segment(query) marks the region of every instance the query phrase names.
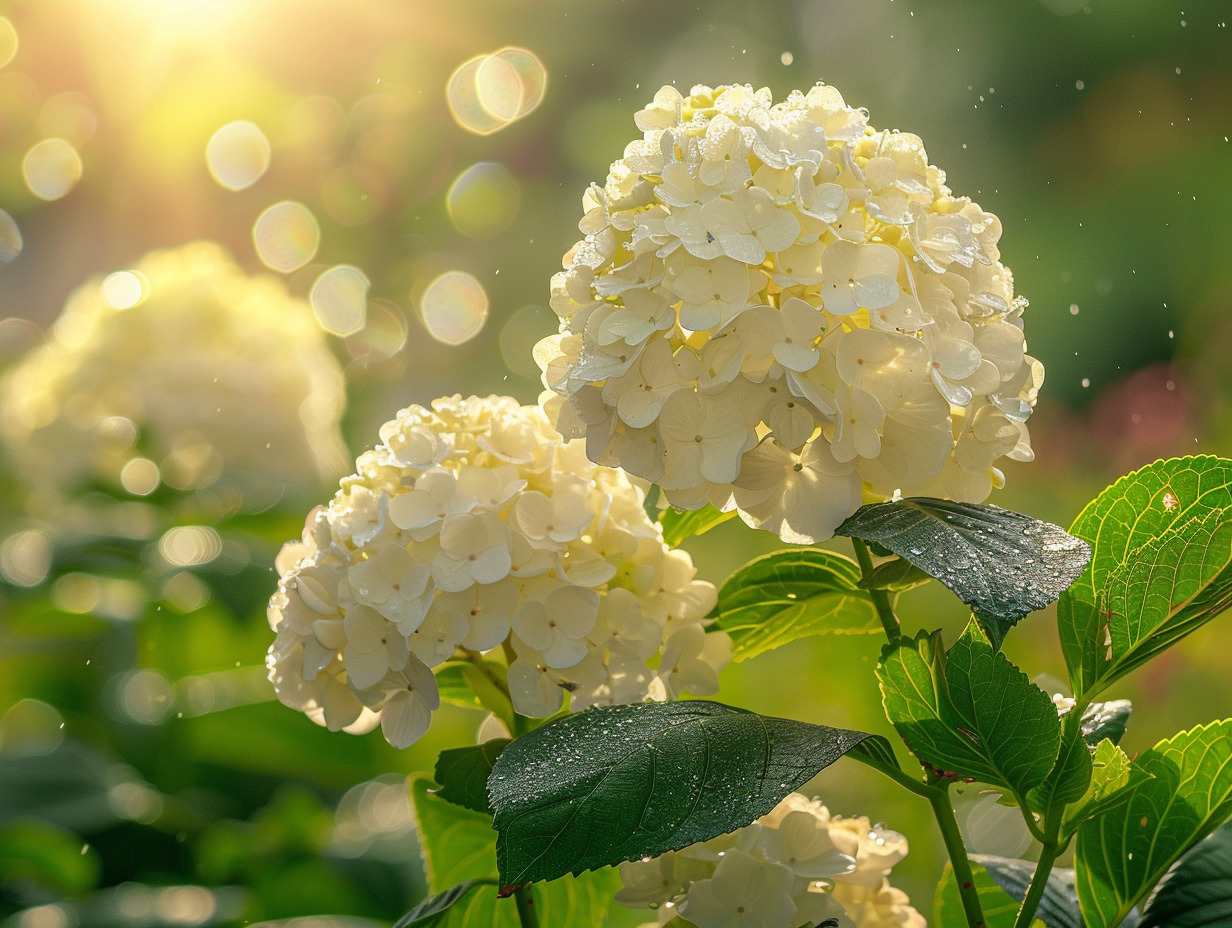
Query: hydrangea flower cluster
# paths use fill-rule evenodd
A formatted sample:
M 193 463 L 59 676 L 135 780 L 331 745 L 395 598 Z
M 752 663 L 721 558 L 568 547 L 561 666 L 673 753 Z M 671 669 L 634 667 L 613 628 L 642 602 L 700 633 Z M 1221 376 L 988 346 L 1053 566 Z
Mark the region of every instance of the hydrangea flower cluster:
M 280 700 L 333 730 L 366 731 L 379 724 L 390 743 L 403 748 L 423 735 L 440 700 L 432 669 L 458 655 L 464 659 L 504 646 L 512 707 L 523 715 L 544 717 L 557 712 L 570 692 L 570 706 L 674 699 L 683 691 L 704 695 L 718 690 L 717 672 L 731 659 L 731 641 L 724 632 L 705 633 L 705 617 L 717 601 L 714 585 L 698 580 L 688 553 L 665 546 L 659 527 L 645 515 L 643 490 L 621 472 L 591 464 L 579 445 L 565 445 L 540 410 L 504 397 L 454 397 L 404 409 L 380 430 L 382 444 L 363 454 L 331 503 L 309 514 L 302 541 L 285 546 L 277 564 L 282 577 L 267 614 L 277 635 L 266 661 Z
M 742 85 L 694 88 L 688 97 L 668 85 L 634 118 L 644 137 L 630 143 L 602 186 L 592 185 L 583 198 L 582 240 L 566 255 L 566 270 L 553 277 L 551 301 L 561 329 L 536 347 L 549 415 L 566 438 L 584 438 L 589 457 L 658 483 L 672 505 L 692 510 L 711 502 L 795 543 L 824 539 L 865 500 L 901 493 L 980 501 L 1004 479 L 995 462 L 1033 458 L 1025 422 L 1042 383 L 1043 367 L 1025 351 L 1021 316 L 1027 302 L 1015 296 L 1012 275 L 999 261 L 1000 221 L 967 198 L 953 196 L 916 135 L 871 129 L 865 112 L 847 106 L 836 89 L 820 84 L 775 105 L 768 90 Z
M 649 860 L 620 864 L 620 874 L 624 885 L 614 898 L 624 906 L 657 908 L 661 925 L 678 914 L 699 928 L 722 928 L 738 924 L 745 928 L 794 928 L 823 924 L 847 928 L 925 928 L 925 919 L 911 906 L 906 895 L 888 884 L 889 870 L 906 856 L 909 846 L 901 834 L 871 825 L 867 817 L 833 818 L 825 805 L 793 792 L 761 819 L 737 831 Z
M 307 304 L 290 296 L 280 279 L 246 275 L 218 245 L 200 242 L 144 256 L 132 269 L 87 282 L 72 295 L 46 341 L 9 372 L 0 386 L 0 435 L 17 470 L 46 504 L 47 498 L 70 499 L 91 484 L 141 497 L 161 484 L 183 491 L 209 490 L 216 499 L 231 497 L 260 509 L 287 492 L 338 477 L 347 459 L 338 424 L 345 404 L 343 374 Z

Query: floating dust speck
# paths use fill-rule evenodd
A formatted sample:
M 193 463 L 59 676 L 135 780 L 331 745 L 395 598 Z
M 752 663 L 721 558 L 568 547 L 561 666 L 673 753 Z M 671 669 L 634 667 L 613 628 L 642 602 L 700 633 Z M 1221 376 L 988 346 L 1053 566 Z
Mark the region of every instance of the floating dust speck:
M 480 282 L 471 274 L 458 271 L 448 271 L 435 278 L 426 288 L 420 302 L 421 320 L 431 337 L 444 344 L 453 346 L 463 344 L 478 335 L 487 320 L 489 304 L 487 293 Z
M 367 306 L 367 295 L 370 285 L 368 278 L 360 269 L 349 265 L 338 265 L 327 270 L 318 277 L 310 290 L 309 299 L 318 322 L 325 331 L 344 338 L 361 330 L 365 325 Z
M 71 191 L 81 179 L 83 172 L 83 162 L 75 147 L 66 140 L 59 138 L 47 138 L 37 143 L 28 150 L 22 162 L 23 177 L 29 190 L 38 198 L 49 201 L 60 199 Z
M 303 204 L 293 201 L 282 201 L 269 207 L 260 214 L 253 226 L 252 235 L 257 255 L 264 265 L 275 271 L 290 273 L 308 264 L 316 254 L 319 247 L 321 234 L 319 223 L 311 211 Z
M 228 190 L 238 191 L 248 188 L 263 176 L 271 162 L 271 145 L 264 132 L 254 123 L 247 121 L 236 121 L 224 125 L 215 132 L 206 145 L 205 155 L 208 169 L 215 181 Z
M 516 180 L 504 166 L 493 162 L 480 162 L 471 166 L 458 175 L 446 194 L 446 205 L 451 221 L 458 232 L 475 240 L 487 240 L 506 230 L 516 217 L 520 203 L 521 190 Z

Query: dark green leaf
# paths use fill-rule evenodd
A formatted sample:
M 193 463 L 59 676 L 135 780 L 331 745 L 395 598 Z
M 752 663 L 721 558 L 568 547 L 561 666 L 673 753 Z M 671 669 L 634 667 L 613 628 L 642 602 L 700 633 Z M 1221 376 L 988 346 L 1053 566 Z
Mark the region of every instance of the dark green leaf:
M 1232 928 L 1232 822 L 1228 822 L 1190 850 L 1172 871 L 1147 908 L 1142 923 L 1143 928 Z
M 861 589 L 880 589 L 896 593 L 902 592 L 915 588 L 928 582 L 932 579 L 928 573 L 905 559 L 896 557 L 891 560 L 878 565 L 867 578 L 862 579 L 858 584 Z
M 658 521 L 662 529 L 665 543 L 673 547 L 680 545 L 687 538 L 705 533 L 715 526 L 735 516 L 735 510 L 726 513 L 721 512 L 712 505 L 708 504 L 697 510 L 682 510 L 671 507 L 661 510 Z
M 441 924 L 445 913 L 474 889 L 486 885 L 496 885 L 496 880 L 468 880 L 423 900 L 394 924 L 392 928 L 427 928 Z
M 493 765 L 499 755 L 512 740 L 499 737 L 477 745 L 441 751 L 435 769 L 435 778 L 440 787 L 436 794 L 449 801 L 472 810 L 491 814 L 486 784 Z
M 779 800 L 869 736 L 864 733 L 761 716 L 705 700 L 592 708 L 543 727 L 514 741 L 498 759 L 488 785 L 495 816 L 498 864 L 504 886 L 544 880 L 681 848 L 739 828 L 771 810 Z
M 1019 903 L 1001 888 L 981 866 L 973 863 L 972 867 L 975 884 L 985 919 L 985 928 L 1013 928 Z M 950 863 L 946 862 L 934 903 L 933 928 L 968 928 L 968 922 L 963 909 L 958 885 Z M 1031 928 L 1037 928 L 1043 924 L 1034 920 Z
M 861 572 L 855 561 L 830 551 L 802 548 L 777 552 L 755 559 L 738 570 L 723 584 L 718 596 L 718 625 L 732 637 L 735 660 L 745 660 L 800 638 L 825 632 L 846 633 L 874 632 L 882 630 L 869 593 L 858 588 Z
M 1063 831 L 1065 835 L 1072 834 L 1082 822 L 1101 814 L 1128 800 L 1137 786 L 1151 777 L 1140 767 L 1132 764 L 1124 752 L 1110 740 L 1105 739 L 1097 745 L 1093 756 L 1091 781 L 1083 795 L 1073 802 L 1065 813 Z
M 1081 723 L 1083 736 L 1087 743 L 1093 746 L 1106 739 L 1117 745 L 1125 733 L 1132 710 L 1132 703 L 1128 700 L 1113 700 L 1108 702 L 1093 703 L 1083 712 Z
M 1093 773 L 1093 765 L 1090 747 L 1081 735 L 1081 731 L 1071 724 L 1062 726 L 1061 740 L 1056 762 L 1043 783 L 1033 789 L 1029 795 L 1030 808 L 1041 813 L 1057 813 L 1066 805 L 1082 798 L 1089 788 Z
M 892 775 L 897 772 L 901 771 L 901 767 L 888 740 L 881 736 L 874 735 L 856 745 L 849 753 L 852 758 L 878 770 Z
M 1232 814 L 1232 719 L 1180 733 L 1145 752 L 1134 765 L 1154 777 L 1138 785 L 1127 801 L 1079 827 L 1075 860 L 1079 896 L 1087 928 L 1112 928 L 1153 887 L 1179 857 Z
M 1160 461 L 1120 479 L 1084 508 L 1071 528 L 1073 534 L 1093 544 L 1094 556 L 1087 570 L 1058 604 L 1059 630 L 1074 692 L 1078 696 L 1094 694 L 1214 617 L 1232 602 L 1232 461 L 1208 456 Z
M 835 533 L 878 542 L 948 586 L 962 601 L 972 607 L 994 646 L 999 647 L 1009 628 L 1030 611 L 1042 608 L 1057 598 L 1082 571 L 1090 555 L 1089 547 L 1057 526 L 993 506 L 920 497 L 866 505 L 838 527 Z
M 412 781 L 411 792 L 431 892 L 439 893 L 467 880 L 497 881 L 495 838 L 491 817 L 450 803 L 429 791 L 429 782 L 422 778 Z M 541 926 L 605 926 L 611 922 L 628 923 L 628 911 L 612 903 L 621 883 L 616 870 L 608 869 L 531 888 Z M 446 911 L 441 928 L 521 928 L 513 898 L 499 899 L 495 890 L 472 892 Z
M 1083 928 L 1074 881 L 1073 869 L 1053 868 L 1050 873 L 1043 893 L 1034 916 L 1049 928 Z M 972 855 L 971 860 L 983 867 L 996 884 L 1017 902 L 1021 903 L 1034 876 L 1036 864 L 1030 861 L 987 855 Z
M 940 774 L 974 779 L 1005 787 L 1020 798 L 1046 778 L 1056 759 L 1060 743 L 1060 724 L 1052 700 L 988 642 L 979 627 L 972 621 L 947 656 L 938 633 L 918 635 L 915 639 L 903 639 L 884 648 L 878 670 L 887 717 L 915 755 Z

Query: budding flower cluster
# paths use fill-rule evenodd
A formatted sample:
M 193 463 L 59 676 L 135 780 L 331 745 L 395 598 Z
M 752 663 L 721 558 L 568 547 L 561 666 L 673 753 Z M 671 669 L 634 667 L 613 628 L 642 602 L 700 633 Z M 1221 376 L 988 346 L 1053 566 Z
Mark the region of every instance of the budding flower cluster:
M 503 648 L 512 707 L 522 715 L 546 717 L 561 709 L 565 691 L 571 694 L 570 708 L 712 693 L 718 689 L 717 673 L 732 657 L 726 633 L 704 633 L 704 618 L 717 601 L 714 585 L 698 580 L 687 552 L 669 549 L 643 508 L 644 492 L 623 473 L 592 464 L 578 445 L 566 445 L 538 407 L 521 406 L 509 397 L 452 397 L 405 409 L 380 429 L 381 445 L 363 454 L 331 503 L 309 514 L 302 542 L 287 544 L 278 560 L 281 579 L 267 614 L 277 636 L 266 661 L 280 700 L 333 730 L 366 731 L 379 723 L 388 741 L 403 748 L 424 735 L 440 697 L 431 667 Z
M 770 813 L 738 831 L 649 860 L 620 864 L 623 887 L 614 898 L 624 906 L 657 908 L 661 924 L 678 914 L 698 928 L 722 928 L 733 924 L 761 928 L 791 928 L 827 924 L 842 928 L 925 928 L 925 919 L 911 906 L 906 895 L 888 884 L 889 870 L 906 856 L 909 847 L 903 835 L 871 824 L 866 817 L 833 818 L 825 805 L 795 792 L 784 798 Z
M 287 492 L 336 478 L 347 460 L 338 424 L 345 404 L 343 374 L 307 304 L 290 296 L 282 282 L 271 276 L 249 276 L 216 244 L 200 242 L 144 256 L 132 269 L 89 281 L 72 294 L 46 340 L 6 375 L 0 388 L 0 435 L 18 472 L 42 501 L 67 500 L 95 485 L 132 497 L 146 496 L 161 484 L 182 492 L 208 492 L 210 506 L 264 508 Z
M 968 199 L 953 196 L 916 135 L 871 129 L 865 113 L 847 106 L 834 88 L 820 85 L 775 104 L 768 91 L 745 86 L 695 87 L 688 97 L 667 86 L 634 119 L 644 137 L 629 144 L 601 187 L 593 185 L 583 197 L 582 239 L 566 257 L 566 270 L 553 277 L 551 302 L 561 328 L 535 348 L 546 388 L 542 403 L 563 436 L 584 439 L 589 457 L 659 484 L 672 505 L 693 509 L 710 502 L 792 542 L 822 541 L 869 496 L 930 495 L 978 502 L 1004 480 L 996 462 L 1033 458 L 1025 423 L 1034 405 L 1044 368 L 1025 352 L 1021 315 L 1027 302 L 1015 296 L 1011 273 L 999 262 L 1000 221 Z

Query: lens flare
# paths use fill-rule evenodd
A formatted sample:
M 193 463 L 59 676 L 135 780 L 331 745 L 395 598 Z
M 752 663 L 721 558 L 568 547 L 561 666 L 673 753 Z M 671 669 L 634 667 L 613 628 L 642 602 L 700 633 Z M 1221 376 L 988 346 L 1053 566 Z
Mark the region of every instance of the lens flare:
M 107 275 L 102 284 L 103 296 L 107 303 L 114 308 L 121 310 L 131 308 L 136 305 L 146 296 L 148 289 L 147 283 L 142 276 L 130 271 L 120 271 Z
M 228 190 L 239 191 L 249 187 L 262 177 L 270 165 L 271 145 L 263 131 L 254 123 L 246 121 L 235 121 L 225 125 L 216 131 L 207 144 L 205 153 L 208 170 L 215 181 Z
M 479 135 L 491 134 L 526 116 L 539 106 L 545 94 L 547 81 L 546 70 L 539 58 L 527 49 L 509 46 L 489 55 L 479 55 L 463 63 L 449 78 L 446 93 L 448 105 L 455 120 L 462 128 Z
M 0 68 L 4 67 L 12 61 L 19 49 L 19 37 L 17 31 L 8 18 L 0 16 Z
M 9 213 L 0 208 L 0 266 L 6 265 L 14 261 L 21 251 L 23 246 L 23 239 L 19 228 Z
M 421 300 L 421 320 L 432 338 L 444 344 L 452 346 L 463 344 L 478 335 L 487 320 L 489 303 L 487 294 L 482 285 L 473 275 L 458 271 L 449 271 L 437 277 L 426 287 Z

